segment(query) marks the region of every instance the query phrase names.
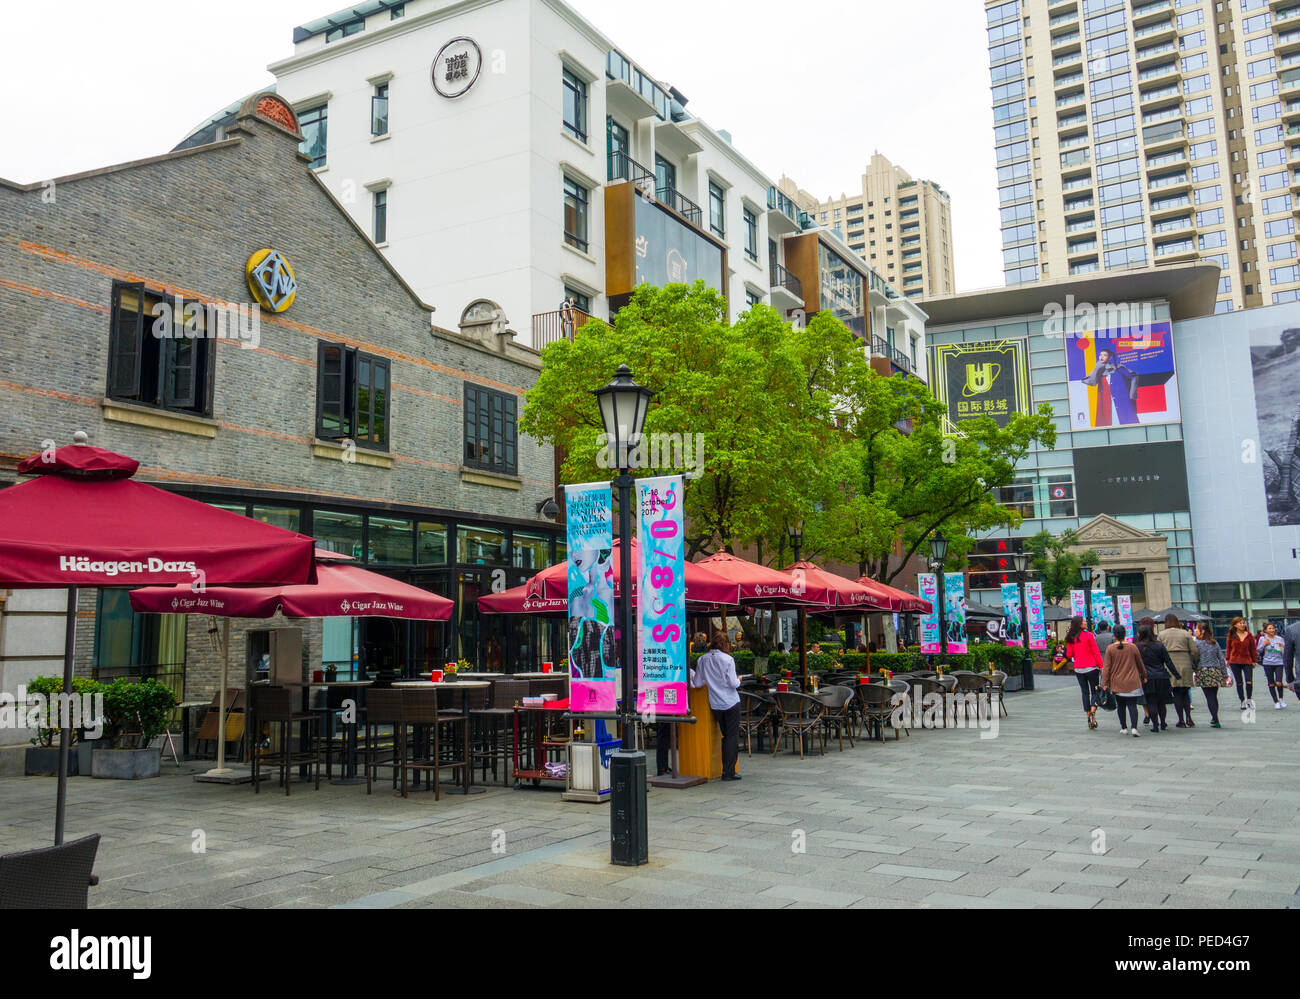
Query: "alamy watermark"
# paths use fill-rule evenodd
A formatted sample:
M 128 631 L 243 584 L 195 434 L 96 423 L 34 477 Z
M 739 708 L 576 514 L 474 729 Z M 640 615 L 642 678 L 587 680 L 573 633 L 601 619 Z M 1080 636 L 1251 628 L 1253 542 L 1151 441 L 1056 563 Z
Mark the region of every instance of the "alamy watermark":
M 937 692 L 923 693 L 920 685 L 915 685 L 910 693 L 896 693 L 891 700 L 893 711 L 890 717 L 891 727 L 931 729 L 938 728 L 979 729 L 981 740 L 997 738 L 1000 727 L 999 708 L 996 696 L 982 691 L 958 691 L 941 694 Z
M 599 446 L 595 461 L 601 469 L 627 468 L 644 469 L 681 470 L 687 479 L 697 479 L 703 474 L 705 457 L 704 434 L 657 433 L 643 433 L 633 446 L 626 442 L 616 443 L 613 437 L 602 431 L 596 435 Z
M 156 339 L 227 339 L 239 342 L 241 347 L 255 348 L 260 345 L 260 308 L 256 303 L 186 302 L 174 295 L 174 304 L 164 299 L 156 303 L 150 311 L 153 316 L 152 333 Z
M 84 694 L 62 692 L 49 695 L 29 692 L 25 685 L 19 685 L 16 695 L 0 691 L 0 729 L 81 729 L 89 740 L 100 738 L 103 733 L 104 713 L 102 693 Z
M 1116 329 L 1128 327 L 1138 330 L 1146 329 L 1158 321 L 1154 306 L 1149 303 L 1097 303 L 1077 301 L 1073 294 L 1065 295 L 1065 302 L 1048 302 L 1043 309 L 1044 323 L 1043 332 L 1044 336 L 1067 337 L 1090 334 L 1097 330 Z

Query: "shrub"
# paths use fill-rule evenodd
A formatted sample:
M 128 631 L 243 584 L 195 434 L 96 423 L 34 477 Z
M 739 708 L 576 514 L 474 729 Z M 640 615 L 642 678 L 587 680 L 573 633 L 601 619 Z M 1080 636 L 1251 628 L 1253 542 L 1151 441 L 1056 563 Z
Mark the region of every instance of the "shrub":
M 48 705 L 51 698 L 56 698 L 64 689 L 63 676 L 36 676 L 26 684 L 27 695 L 40 694 L 46 697 Z M 92 695 L 104 692 L 105 686 L 97 681 L 86 677 L 72 677 L 72 692 L 77 695 Z M 37 734 L 31 741 L 36 745 L 48 747 L 53 745 L 55 736 L 60 730 L 56 728 L 37 728 Z M 73 742 L 80 736 L 80 730 L 73 730 Z
M 141 732 L 145 745 L 165 731 L 177 701 L 171 689 L 151 678 L 135 682 L 120 678 L 104 688 L 104 707 L 107 729 L 116 743 L 127 732 Z

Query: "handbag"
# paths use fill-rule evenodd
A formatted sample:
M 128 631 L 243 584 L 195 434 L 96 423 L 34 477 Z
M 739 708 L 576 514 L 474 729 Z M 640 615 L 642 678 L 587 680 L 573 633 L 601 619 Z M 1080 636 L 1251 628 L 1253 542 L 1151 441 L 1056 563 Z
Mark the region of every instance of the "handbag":
M 1097 707 L 1107 711 L 1116 709 L 1116 702 L 1114 694 L 1108 689 L 1102 688 L 1098 688 L 1094 700 Z

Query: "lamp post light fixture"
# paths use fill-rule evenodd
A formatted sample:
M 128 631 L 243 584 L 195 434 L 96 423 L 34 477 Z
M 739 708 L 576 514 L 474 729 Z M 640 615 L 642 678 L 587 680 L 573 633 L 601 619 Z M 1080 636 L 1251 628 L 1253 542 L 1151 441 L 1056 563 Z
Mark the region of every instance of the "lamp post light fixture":
M 1091 628 L 1091 591 L 1093 579 L 1093 568 L 1089 565 L 1082 565 L 1079 569 L 1079 576 L 1085 597 L 1085 626 Z
M 1107 588 L 1112 591 L 1117 591 L 1119 584 L 1119 574 L 1111 571 L 1106 574 Z
M 946 647 L 946 637 L 944 577 L 943 571 L 949 544 L 941 531 L 936 531 L 930 540 L 930 566 L 936 577 L 936 585 L 935 600 L 937 607 L 939 649 L 937 658 L 941 661 Z
M 648 863 L 647 788 L 646 757 L 637 747 L 635 685 L 633 644 L 637 641 L 632 594 L 634 581 L 631 553 L 633 475 L 630 457 L 641 441 L 648 405 L 654 393 L 634 381 L 630 369 L 623 363 L 610 383 L 593 391 L 598 402 L 610 452 L 618 472 L 613 484 L 618 491 L 621 589 L 616 617 L 620 627 L 619 652 L 622 694 L 621 712 L 622 747 L 611 755 L 611 863 L 624 866 L 636 866 Z
M 806 609 L 801 605 L 797 611 L 797 616 L 799 636 L 801 682 L 806 690 L 808 680 L 807 669 L 807 644 Z M 792 545 L 796 564 L 801 561 L 801 548 L 805 523 L 803 518 L 787 522 L 787 534 Z
M 1022 690 L 1034 690 L 1033 663 L 1032 653 L 1029 647 L 1029 627 L 1027 609 L 1027 570 L 1029 562 L 1029 554 L 1022 549 L 1013 553 L 1011 557 L 1013 566 L 1016 573 L 1021 605 L 1021 635 L 1023 644 L 1022 675 Z

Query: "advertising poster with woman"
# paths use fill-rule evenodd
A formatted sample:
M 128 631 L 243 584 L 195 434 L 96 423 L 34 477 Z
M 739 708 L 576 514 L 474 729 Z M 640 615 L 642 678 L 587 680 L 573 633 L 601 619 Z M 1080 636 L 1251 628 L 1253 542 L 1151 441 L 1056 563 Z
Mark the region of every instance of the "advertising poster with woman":
M 1113 600 L 1104 590 L 1093 590 L 1091 597 L 1093 632 L 1112 631 L 1116 621 Z
M 938 617 L 937 575 L 931 573 L 918 575 L 918 585 L 920 596 L 931 604 L 931 611 L 920 616 L 920 645 L 922 654 L 934 654 L 940 652 L 940 643 Z
M 1180 411 L 1170 322 L 1164 321 L 1139 326 L 1123 327 L 1078 334 L 1066 339 L 1067 375 L 1072 430 L 1178 422 Z
M 964 574 L 958 573 L 944 574 L 945 626 L 945 652 L 952 654 L 961 654 L 968 652 L 968 645 L 966 625 L 966 601 L 964 581 Z
M 611 489 L 607 482 L 565 486 L 568 565 L 568 641 L 570 672 L 571 711 L 616 711 L 617 695 L 614 671 L 617 667 L 614 619 L 615 610 Z
M 1021 605 L 1019 587 L 1016 583 L 1002 583 L 1000 587 L 1001 596 L 1004 612 L 1004 644 L 1011 646 L 1022 646 L 1022 634 Z

